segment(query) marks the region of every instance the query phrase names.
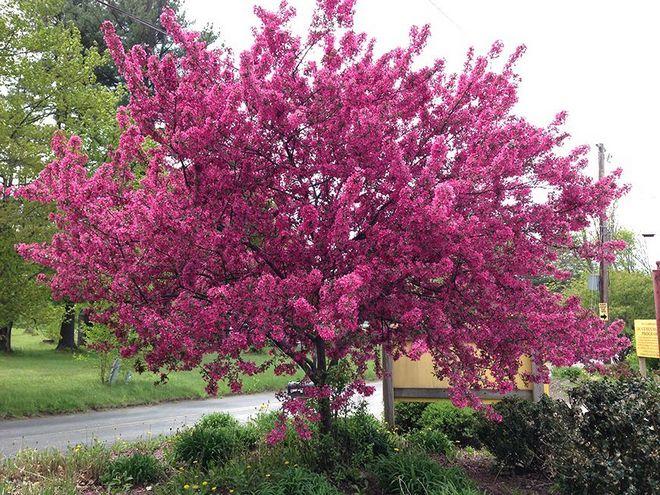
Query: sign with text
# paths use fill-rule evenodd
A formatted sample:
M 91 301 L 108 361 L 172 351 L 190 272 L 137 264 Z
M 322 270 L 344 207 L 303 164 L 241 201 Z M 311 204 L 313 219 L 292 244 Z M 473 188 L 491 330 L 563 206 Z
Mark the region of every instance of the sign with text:
M 635 346 L 638 357 L 644 357 L 659 358 L 660 356 L 658 340 L 658 334 L 656 320 L 634 320 L 635 338 Z
M 607 303 L 599 303 L 599 315 L 601 319 L 606 321 L 609 320 L 609 316 L 608 305 Z

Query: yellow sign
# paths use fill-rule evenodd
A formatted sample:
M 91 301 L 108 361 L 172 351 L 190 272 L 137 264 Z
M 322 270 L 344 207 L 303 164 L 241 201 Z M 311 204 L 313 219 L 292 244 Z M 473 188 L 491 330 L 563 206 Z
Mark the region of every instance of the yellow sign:
M 606 303 L 599 303 L 599 315 L 601 319 L 606 321 L 609 320 L 608 304 Z
M 658 336 L 656 320 L 634 320 L 636 352 L 639 357 L 644 357 L 659 358 L 660 356 L 658 340 Z

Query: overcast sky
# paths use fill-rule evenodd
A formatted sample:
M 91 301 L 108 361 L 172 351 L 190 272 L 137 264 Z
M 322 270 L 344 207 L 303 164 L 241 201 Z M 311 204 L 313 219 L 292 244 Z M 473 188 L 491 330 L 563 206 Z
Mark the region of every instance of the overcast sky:
M 660 97 L 659 63 L 660 31 L 657 26 L 660 12 L 660 2 L 648 0 L 556 0 L 550 1 L 508 0 L 358 0 L 356 28 L 377 38 L 381 51 L 406 43 L 410 25 L 431 23 L 432 38 L 421 60 L 445 58 L 451 67 L 459 68 L 470 45 L 483 54 L 499 38 L 510 51 L 520 44 L 527 45 L 527 53 L 517 67 L 522 79 L 518 112 L 533 122 L 542 125 L 549 122 L 558 111 L 567 110 L 569 114 L 567 129 L 573 135 L 571 145 L 586 143 L 592 146 L 590 173 L 597 174 L 597 143 L 604 142 L 609 158 L 607 169 L 624 168 L 624 181 L 633 188 L 617 209 L 617 223 L 639 233 L 656 233 L 656 238 L 648 243 L 650 257 L 660 261 L 660 169 L 659 165 Z M 255 3 L 273 8 L 280 0 L 187 0 L 187 16 L 200 25 L 211 22 L 220 30 L 221 40 L 237 52 L 249 46 L 251 39 L 250 27 L 257 23 L 251 8 Z M 289 0 L 299 11 L 298 30 L 304 30 L 314 4 L 314 0 Z

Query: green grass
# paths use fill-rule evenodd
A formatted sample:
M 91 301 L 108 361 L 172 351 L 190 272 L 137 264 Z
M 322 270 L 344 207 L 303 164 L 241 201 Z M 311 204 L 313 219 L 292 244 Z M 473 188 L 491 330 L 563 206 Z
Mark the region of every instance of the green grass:
M 205 384 L 198 370 L 170 373 L 168 383 L 155 385 L 159 377 L 153 373 L 134 374 L 132 382 L 126 384 L 122 383 L 111 386 L 100 383 L 97 358 L 94 353 L 70 353 L 54 351 L 54 344 L 42 344 L 42 337 L 25 334 L 21 328 L 13 331 L 12 342 L 15 353 L 0 356 L 0 418 L 20 417 L 52 413 L 60 413 L 161 402 L 170 400 L 203 398 L 207 396 L 204 390 Z M 288 381 L 296 378 L 288 376 L 277 376 L 270 372 L 244 379 L 243 394 L 283 389 Z M 260 364 L 266 359 L 265 355 L 255 354 L 250 358 Z M 228 394 L 228 387 L 220 383 L 219 395 Z

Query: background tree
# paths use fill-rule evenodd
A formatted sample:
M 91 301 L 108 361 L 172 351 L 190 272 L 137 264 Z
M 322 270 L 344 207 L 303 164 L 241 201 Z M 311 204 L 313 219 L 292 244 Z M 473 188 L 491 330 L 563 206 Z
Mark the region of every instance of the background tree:
M 79 138 L 54 140 L 55 160 L 19 196 L 56 204 L 58 232 L 50 244 L 21 246 L 21 255 L 54 271 L 50 283 L 57 296 L 102 304 L 93 319 L 114 328 L 127 356 L 142 350 L 151 370 L 203 368 L 212 393 L 221 379 L 240 389 L 240 375 L 259 373 L 272 363 L 280 374 L 302 369 L 309 383 L 304 396 L 284 403 L 303 435 L 306 420 L 321 420 L 323 431 L 330 429 L 332 416 L 356 390 L 367 391 L 363 378 L 369 361 L 377 361 L 381 347 L 396 357 L 431 352 L 437 376 L 450 378 L 454 403 L 479 405 L 475 389 L 513 390 L 521 355 L 560 366 L 609 356 L 628 343 L 619 336 L 623 322 L 606 325 L 573 298 L 566 299 L 534 281 L 556 274 L 557 248 L 575 247 L 582 257 L 610 257 L 617 243 L 575 245 L 573 234 L 582 231 L 623 192 L 615 183 L 616 174 L 595 182 L 581 172 L 587 163 L 585 147 L 563 153 L 562 113 L 547 127 L 535 126 L 513 113 L 518 79 L 512 66 L 523 51 L 519 48 L 497 71 L 492 62 L 503 50 L 497 42 L 486 57 L 470 54 L 461 74 L 448 74 L 441 59 L 426 67 L 415 62 L 429 35 L 428 28 L 412 29 L 409 45 L 375 57 L 371 40 L 352 29 L 353 1 L 320 1 L 305 40 L 290 31 L 294 11 L 284 3 L 277 12 L 255 9 L 261 21 L 253 45 L 236 59 L 227 50 L 208 50 L 197 34 L 184 32 L 169 9 L 160 19 L 181 50 L 157 59 L 138 46 L 126 51 L 111 24 L 104 24 L 106 41 L 131 94 L 130 105 L 119 117 L 123 137 L 111 161 L 88 176 Z M 257 367 L 242 351 L 270 347 L 272 362 Z M 135 162 L 143 165 L 144 176 L 134 175 Z M 539 188 L 546 192 L 544 203 L 536 200 Z
M 117 139 L 115 120 L 117 93 L 96 83 L 95 70 L 108 62 L 96 49 L 83 49 L 76 27 L 62 21 L 63 0 L 21 0 L 2 4 L 0 12 L 0 86 L 4 89 L 0 94 L 0 258 L 3 262 L 0 274 L 0 342 L 5 350 L 9 350 L 10 331 L 14 322 L 21 318 L 30 320 L 58 313 L 40 308 L 50 308 L 49 291 L 35 285 L 35 278 L 39 270 L 16 255 L 14 245 L 20 242 L 38 242 L 47 240 L 54 230 L 47 217 L 52 211 L 51 205 L 30 204 L 9 196 L 7 187 L 28 184 L 37 176 L 50 156 L 50 140 L 55 131 L 79 134 L 89 152 L 90 166 L 94 166 L 103 160 L 109 148 Z M 70 319 L 64 318 L 62 345 L 70 346 Z M 66 303 L 65 315 L 70 313 L 71 303 Z
M 623 271 L 629 273 L 643 273 L 650 274 L 651 268 L 645 242 L 637 235 L 633 232 L 627 229 L 619 227 L 613 226 L 613 239 L 625 242 L 626 247 L 618 252 L 616 258 L 611 265 L 611 269 L 618 271 Z
M 625 242 L 625 247 L 618 252 L 616 259 L 608 266 L 609 274 L 609 314 L 611 319 L 619 319 L 625 322 L 625 332 L 632 340 L 634 333 L 634 319 L 654 319 L 655 311 L 651 270 L 644 241 L 630 230 L 616 226 L 616 222 L 612 221 L 611 226 L 613 239 Z M 579 297 L 584 307 L 596 313 L 598 312 L 599 295 L 598 290 L 589 290 L 589 277 L 598 275 L 598 265 L 594 263 L 583 264 L 578 261 L 570 264 L 572 277 L 565 281 L 561 282 L 561 291 L 568 297 L 575 296 Z M 635 349 L 631 347 L 618 355 L 618 359 L 624 358 Z M 653 370 L 657 365 L 657 360 L 650 359 L 648 364 Z
M 118 35 L 127 46 L 142 45 L 150 52 L 162 58 L 172 47 L 172 41 L 163 32 L 159 32 L 160 25 L 159 18 L 161 12 L 167 7 L 176 13 L 179 24 L 188 25 L 179 0 L 105 0 L 101 3 L 94 0 L 65 0 L 62 5 L 61 19 L 66 23 L 73 23 L 80 33 L 82 47 L 86 50 L 99 50 L 104 53 L 106 49 L 100 25 L 109 18 L 114 24 Z M 107 87 L 112 88 L 120 86 L 121 78 L 114 64 L 108 59 L 94 69 L 97 81 Z M 88 316 L 81 310 L 78 315 L 78 345 L 83 344 L 85 329 L 89 327 Z M 75 312 L 67 311 L 62 324 L 64 333 L 70 336 L 74 326 Z M 203 37 L 208 43 L 216 39 L 212 26 L 208 25 L 203 32 Z
M 63 11 L 64 19 L 75 24 L 81 34 L 81 41 L 84 48 L 89 49 L 96 48 L 105 50 L 105 43 L 100 26 L 104 21 L 109 20 L 115 25 L 117 34 L 126 46 L 143 45 L 150 51 L 161 57 L 173 48 L 171 39 L 164 34 L 136 20 L 136 18 L 157 28 L 161 28 L 159 17 L 164 8 L 172 9 L 182 27 L 188 25 L 180 0 L 106 0 L 102 3 L 92 0 L 65 0 Z M 96 68 L 97 80 L 102 84 L 109 87 L 117 86 L 121 82 L 121 78 L 114 64 L 108 62 Z M 203 37 L 207 42 L 211 42 L 217 38 L 210 24 L 203 30 Z
M 626 325 L 626 333 L 632 334 L 634 319 L 648 319 L 654 316 L 653 288 L 645 242 L 633 232 L 623 227 L 617 226 L 613 214 L 609 220 L 612 240 L 623 243 L 616 256 L 607 266 L 610 274 L 609 299 L 610 318 L 623 320 Z M 568 297 L 577 296 L 581 299 L 583 306 L 595 312 L 598 312 L 599 295 L 597 290 L 588 289 L 590 276 L 599 275 L 599 263 L 581 258 L 575 249 L 565 249 L 558 256 L 556 266 L 571 275 L 565 280 L 554 282 L 554 286 Z M 585 230 L 574 237 L 598 243 L 598 233 L 594 230 Z
M 650 274 L 638 271 L 616 270 L 610 270 L 609 304 L 610 319 L 619 319 L 625 322 L 626 333 L 631 337 L 633 332 L 635 319 L 652 319 L 656 316 L 653 295 L 653 286 Z M 585 307 L 597 313 L 599 299 L 597 291 L 589 290 L 587 280 L 588 274 L 584 273 L 572 279 L 565 291 L 566 296 L 578 296 Z

